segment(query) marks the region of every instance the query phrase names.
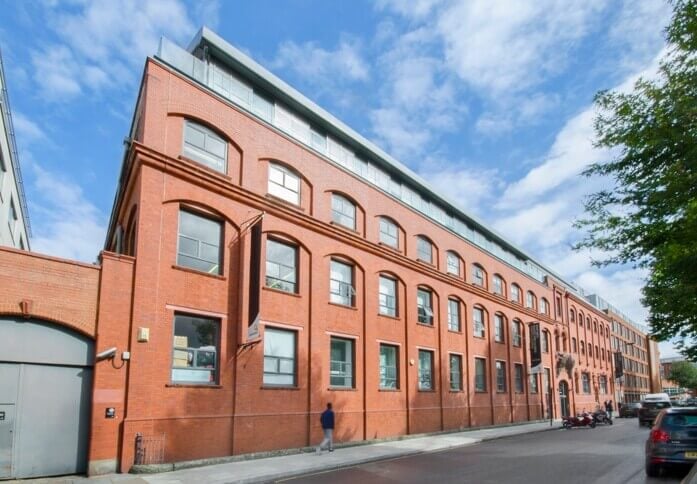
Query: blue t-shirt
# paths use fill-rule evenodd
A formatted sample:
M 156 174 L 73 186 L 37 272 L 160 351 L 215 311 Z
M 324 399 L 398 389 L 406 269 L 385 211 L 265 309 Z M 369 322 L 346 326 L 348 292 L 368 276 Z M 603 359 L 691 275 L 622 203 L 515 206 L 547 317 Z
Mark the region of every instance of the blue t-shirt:
M 327 409 L 322 413 L 320 418 L 322 427 L 324 429 L 334 429 L 334 413 L 331 409 Z

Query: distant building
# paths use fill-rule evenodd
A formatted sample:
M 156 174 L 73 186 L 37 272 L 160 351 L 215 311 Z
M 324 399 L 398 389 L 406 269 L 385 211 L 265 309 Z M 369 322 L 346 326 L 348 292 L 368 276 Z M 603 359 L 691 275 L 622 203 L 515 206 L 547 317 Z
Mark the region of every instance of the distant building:
M 29 250 L 29 240 L 30 230 L 27 206 L 26 204 L 12 120 L 5 76 L 1 52 L 0 54 L 0 245 L 8 246 L 25 250 Z
M 667 393 L 672 397 L 684 397 L 697 395 L 697 389 L 689 389 L 680 387 L 678 383 L 669 379 L 673 364 L 679 362 L 685 361 L 684 357 L 671 357 L 669 358 L 662 358 L 660 361 L 660 370 L 662 387 L 661 391 Z

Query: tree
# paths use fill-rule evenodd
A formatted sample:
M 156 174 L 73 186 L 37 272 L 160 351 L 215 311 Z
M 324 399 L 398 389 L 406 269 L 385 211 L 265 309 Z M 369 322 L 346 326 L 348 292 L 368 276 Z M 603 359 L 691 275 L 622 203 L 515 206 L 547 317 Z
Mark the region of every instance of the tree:
M 614 182 L 614 189 L 604 189 L 588 197 L 585 203 L 586 217 L 575 224 L 586 231 L 584 238 L 576 245 L 576 249 L 591 248 L 603 250 L 606 258 L 593 262 L 600 266 L 618 263 L 628 263 L 648 269 L 648 275 L 643 291 L 643 302 L 649 309 L 649 320 L 652 336 L 660 341 L 680 337 L 677 346 L 688 359 L 697 360 L 697 24 L 697 0 L 674 0 L 672 21 L 666 30 L 668 52 L 661 62 L 657 76 L 652 79 L 639 79 L 630 93 L 600 91 L 594 99 L 600 113 L 595 120 L 596 146 L 610 149 L 612 159 L 590 165 L 583 173 L 588 177 L 604 177 Z
M 668 375 L 668 379 L 676 383 L 682 388 L 691 389 L 697 388 L 697 368 L 691 362 L 683 361 L 672 363 L 670 374 Z

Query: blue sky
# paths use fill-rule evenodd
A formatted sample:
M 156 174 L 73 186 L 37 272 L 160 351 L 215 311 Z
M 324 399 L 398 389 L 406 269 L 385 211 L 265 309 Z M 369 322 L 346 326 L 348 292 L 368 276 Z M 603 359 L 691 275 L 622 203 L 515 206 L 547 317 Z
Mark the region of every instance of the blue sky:
M 659 0 L 519 0 L 354 0 L 347 2 L 312 0 L 276 0 L 187 2 L 183 0 L 117 1 L 52 0 L 19 2 L 0 0 L 0 37 L 33 231 L 32 250 L 92 262 L 102 247 L 129 124 L 145 57 L 154 54 L 161 34 L 185 46 L 203 23 L 403 162 L 518 245 L 591 293 L 596 291 L 640 323 L 647 317 L 639 297 L 644 273 L 631 267 L 591 268 L 591 254 L 574 252 L 569 248 L 581 236 L 571 225 L 582 213 L 583 197 L 607 183 L 578 176 L 586 164 L 608 158 L 611 154 L 593 147 L 593 94 L 602 89 L 629 89 L 638 76 L 652 77 L 664 47 L 663 30 L 671 14 L 667 2 Z M 672 354 L 670 345 L 661 345 L 663 357 Z

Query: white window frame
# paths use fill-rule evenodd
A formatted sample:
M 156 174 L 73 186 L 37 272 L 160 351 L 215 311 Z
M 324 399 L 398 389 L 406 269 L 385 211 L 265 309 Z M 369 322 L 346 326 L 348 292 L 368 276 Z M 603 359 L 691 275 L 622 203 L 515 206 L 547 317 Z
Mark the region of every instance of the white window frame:
M 484 309 L 477 307 L 473 307 L 473 334 L 475 337 L 484 338 L 486 337 L 486 329 Z M 477 315 L 482 317 L 478 319 Z
M 397 297 L 397 280 L 388 276 L 380 275 L 379 278 L 379 314 L 392 317 L 397 317 L 398 298 Z M 383 292 L 383 281 L 389 281 L 392 285 L 393 293 Z
M 398 249 L 399 247 L 399 229 L 397 225 L 393 221 L 386 217 L 380 217 L 379 222 L 379 238 L 380 242 L 393 248 Z M 393 231 L 395 233 L 390 233 Z
M 433 380 L 434 372 L 433 365 L 434 367 L 434 353 L 432 350 L 418 349 L 418 391 L 431 391 L 435 390 L 435 385 Z M 428 369 L 423 366 L 422 355 L 428 355 L 429 360 Z
M 271 162 L 268 166 L 268 177 L 267 192 L 271 195 L 294 205 L 299 205 L 301 197 L 301 181 L 299 175 L 282 165 Z
M 511 301 L 515 302 L 519 304 L 520 304 L 521 300 L 521 289 L 517 284 L 513 283 L 510 287 Z
M 433 245 L 431 241 L 425 237 L 421 236 L 417 236 L 417 259 L 424 262 L 431 264 L 433 263 Z M 428 247 L 428 251 L 424 250 Z
M 505 343 L 505 320 L 503 316 L 499 314 L 494 314 L 494 338 L 495 342 L 500 343 Z
M 461 332 L 461 314 L 460 307 L 461 305 L 459 300 L 455 298 L 448 298 L 448 328 L 450 331 Z
M 297 384 L 297 331 L 267 326 L 264 330 L 264 354 L 263 385 L 270 386 L 295 387 Z M 292 337 L 292 357 L 284 351 L 281 355 L 274 352 L 277 348 L 269 348 L 270 344 L 266 344 L 272 339 L 267 337 L 274 333 L 288 337 Z M 280 377 L 286 380 L 282 382 L 276 382 L 268 381 L 273 377 Z M 267 371 L 271 366 L 275 366 L 275 371 Z M 275 365 L 271 365 L 272 361 Z M 269 379 L 267 381 L 267 374 Z
M 387 343 L 379 343 L 379 388 L 385 390 L 399 390 L 399 346 Z M 383 364 L 382 351 L 383 347 L 392 349 L 394 352 L 394 366 Z M 390 370 L 395 374 L 392 377 Z
M 472 274 L 473 284 L 477 285 L 481 287 L 485 287 L 485 273 L 482 267 L 476 264 L 472 264 Z
M 453 251 L 447 251 L 446 254 L 446 269 L 447 273 L 457 276 L 461 275 L 460 274 L 461 268 L 461 264 L 459 256 Z
M 227 156 L 228 148 L 226 140 L 209 128 L 193 121 L 186 119 L 182 138 L 183 142 L 182 153 L 189 158 L 205 165 L 214 170 L 224 174 L 227 174 Z M 187 137 L 189 130 L 195 131 L 202 135 L 204 140 L 204 146 L 199 146 L 195 144 Z M 222 144 L 224 152 L 222 157 L 216 154 L 207 147 L 210 141 Z
M 449 373 L 450 391 L 463 391 L 462 370 L 462 355 L 453 353 L 449 353 Z M 455 358 L 457 362 L 457 365 L 453 366 L 453 358 Z
M 417 319 L 419 323 L 431 326 L 435 325 L 434 324 L 433 301 L 433 293 L 429 289 L 421 288 L 417 288 Z
M 336 193 L 332 193 L 331 203 L 332 217 L 332 221 L 337 224 L 355 231 L 356 229 L 356 221 L 357 209 L 356 204 L 341 194 Z
M 504 291 L 503 289 L 504 283 L 503 279 L 499 276 L 498 275 L 494 275 L 492 282 L 494 295 L 495 294 L 502 296 L 504 295 Z
M 330 387 L 335 388 L 355 388 L 355 379 L 354 375 L 355 361 L 355 340 L 347 338 L 343 338 L 335 336 L 330 336 Z M 337 360 L 333 359 L 332 348 L 335 344 L 344 346 L 346 357 L 344 360 Z
M 522 322 L 515 320 L 512 323 L 512 343 L 514 347 L 518 347 L 522 346 Z
M 354 287 L 355 273 L 355 267 L 350 263 L 334 259 L 330 259 L 330 302 L 341 305 L 350 307 L 354 306 L 356 292 Z M 343 271 L 333 270 L 341 267 L 350 269 L 350 280 L 348 281 L 335 277 L 335 274 L 342 275 Z

